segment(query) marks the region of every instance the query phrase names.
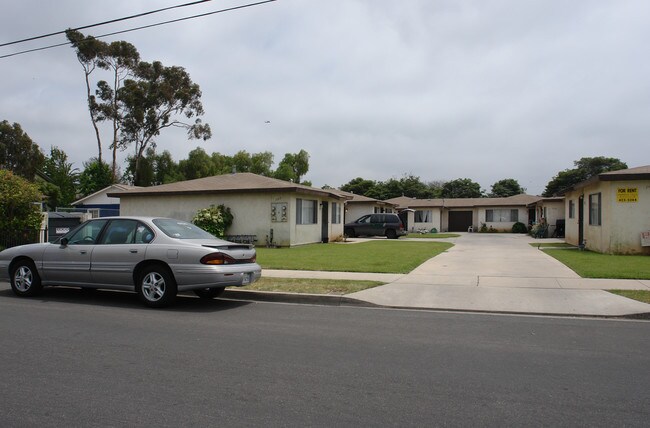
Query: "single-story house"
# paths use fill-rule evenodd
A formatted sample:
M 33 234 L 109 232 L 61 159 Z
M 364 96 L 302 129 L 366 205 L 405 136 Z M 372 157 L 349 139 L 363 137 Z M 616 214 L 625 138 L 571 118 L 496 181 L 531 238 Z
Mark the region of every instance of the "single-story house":
M 326 189 L 319 189 L 250 173 L 234 173 L 118 192 L 112 192 L 107 196 L 120 198 L 121 215 L 161 216 L 190 221 L 200 209 L 222 204 L 230 209 L 234 217 L 233 223 L 225 234 L 235 240 L 237 236 L 256 236 L 257 245 L 292 246 L 320 242 L 327 242 L 343 235 L 343 206 L 348 197 Z
M 564 237 L 565 229 L 565 204 L 564 197 L 559 196 L 557 197 L 544 197 L 535 202 L 528 205 L 529 211 L 529 224 L 532 225 L 538 223 L 546 223 L 548 226 L 547 236 Z
M 336 189 L 332 189 L 330 190 L 345 197 L 350 198 L 345 202 L 344 219 L 344 223 L 352 222 L 365 215 L 377 213 L 391 213 L 395 212 L 395 205 L 391 203 L 360 195 Z
M 137 189 L 140 187 L 123 184 L 114 184 L 74 202 L 71 205 L 77 209 L 74 211 L 85 212 L 89 212 L 95 217 L 117 216 L 120 215 L 120 200 L 118 197 L 108 196 L 109 193 L 113 193 L 127 191 L 133 189 Z
M 530 218 L 534 218 L 534 214 L 529 211 L 528 205 L 537 201 L 542 197 L 523 194 L 504 198 L 468 198 L 446 199 L 420 199 L 405 197 L 392 198 L 386 201 L 397 205 L 397 209 L 407 229 L 412 231 L 436 229 L 441 232 L 478 231 L 482 225 L 501 231 L 509 231 L 516 222 L 528 224 Z
M 650 165 L 629 169 L 602 173 L 562 191 L 566 201 L 566 241 L 571 244 L 583 246 L 590 250 L 603 253 L 628 254 L 643 254 L 650 255 Z

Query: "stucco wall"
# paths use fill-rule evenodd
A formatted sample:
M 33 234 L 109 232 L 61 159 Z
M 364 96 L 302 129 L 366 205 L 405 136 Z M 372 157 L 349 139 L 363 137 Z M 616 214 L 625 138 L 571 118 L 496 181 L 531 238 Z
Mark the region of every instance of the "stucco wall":
M 409 231 L 417 231 L 423 229 L 430 230 L 434 228 L 440 232 L 442 231 L 441 214 L 440 208 L 419 208 L 415 211 L 431 211 L 431 216 L 430 221 L 426 222 L 415 222 L 415 212 L 409 212 L 409 218 L 408 216 L 409 223 L 408 225 Z
M 365 215 L 374 213 L 374 211 L 376 204 L 372 203 L 356 203 L 352 204 L 348 203 L 345 209 L 345 223 L 350 223 Z
M 498 231 L 511 232 L 513 226 L 516 222 L 511 221 L 505 222 L 498 222 L 494 221 L 490 222 L 486 221 L 486 212 L 488 209 L 493 210 L 510 210 L 517 209 L 518 213 L 518 218 L 517 222 L 520 222 L 524 224 L 528 224 L 528 210 L 526 207 L 498 206 L 493 207 L 482 207 L 478 208 L 478 226 L 474 224 L 475 231 L 480 230 L 481 225 L 485 223 L 486 227 L 490 228 L 491 227 Z
M 214 205 L 222 204 L 230 208 L 234 218 L 232 226 L 225 232 L 229 235 L 257 235 L 257 245 L 264 246 L 271 237 L 271 229 L 274 244 L 280 246 L 290 246 L 322 241 L 322 215 L 320 207 L 322 200 L 314 196 L 301 196 L 302 200 L 318 200 L 318 223 L 311 225 L 296 225 L 296 194 L 284 193 L 260 193 L 243 194 L 151 196 L 129 196 L 121 198 L 121 215 L 161 216 L 190 221 L 198 210 Z M 287 203 L 287 221 L 271 221 L 271 210 L 272 204 Z M 330 240 L 343 234 L 343 223 L 328 226 L 328 232 Z
M 584 235 L 585 245 L 587 249 L 604 253 L 633 254 L 650 254 L 650 247 L 641 247 L 641 232 L 650 230 L 650 181 L 644 180 L 642 181 L 622 181 L 598 182 L 581 189 L 567 193 L 565 210 L 566 220 L 566 242 L 575 245 L 579 245 L 579 227 L 578 222 L 579 214 L 578 199 L 580 195 L 584 195 L 583 207 L 584 211 Z M 600 226 L 589 224 L 589 195 L 601 192 L 602 213 Z M 617 196 L 618 188 L 636 188 L 638 193 L 638 202 L 619 202 Z M 575 218 L 569 218 L 569 200 L 575 201 Z

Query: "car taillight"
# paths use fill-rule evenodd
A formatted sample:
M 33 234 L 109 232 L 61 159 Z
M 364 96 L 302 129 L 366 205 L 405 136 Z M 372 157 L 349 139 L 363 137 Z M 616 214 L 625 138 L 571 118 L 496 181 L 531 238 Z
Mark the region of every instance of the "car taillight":
M 201 264 L 214 265 L 239 264 L 252 263 L 256 263 L 256 253 L 251 258 L 245 259 L 236 259 L 226 254 L 218 252 L 219 253 L 212 253 L 202 257 L 200 261 Z
M 212 253 L 202 257 L 200 261 L 201 264 L 212 265 L 220 265 L 233 264 L 237 263 L 237 260 L 223 253 Z

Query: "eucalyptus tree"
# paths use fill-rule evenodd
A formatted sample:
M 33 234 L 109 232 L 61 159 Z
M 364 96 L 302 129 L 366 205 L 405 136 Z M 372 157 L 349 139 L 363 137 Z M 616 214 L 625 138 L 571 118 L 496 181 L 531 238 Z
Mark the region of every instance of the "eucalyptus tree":
M 202 93 L 198 84 L 194 83 L 184 68 L 176 66 L 167 67 L 157 61 L 152 63 L 140 62 L 136 70 L 134 79 L 126 79 L 117 96 L 122 114 L 119 146 L 124 149 L 133 145 L 135 162 L 134 181 L 138 181 L 138 165 L 148 147 L 155 148 L 157 136 L 166 128 L 177 127 L 185 129 L 189 139 L 199 139 L 208 140 L 211 136 L 210 126 L 202 122 L 200 118 L 204 113 L 201 98 Z

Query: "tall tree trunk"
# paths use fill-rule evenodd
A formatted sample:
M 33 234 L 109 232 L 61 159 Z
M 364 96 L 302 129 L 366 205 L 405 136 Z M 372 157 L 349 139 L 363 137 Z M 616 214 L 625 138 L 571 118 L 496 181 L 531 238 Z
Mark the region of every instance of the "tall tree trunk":
M 94 112 L 93 102 L 91 96 L 91 89 L 90 85 L 89 76 L 92 71 L 87 69 L 85 71 L 85 76 L 87 92 L 87 99 L 90 117 L 96 136 L 98 148 L 98 160 L 101 165 L 102 161 L 102 150 L 100 133 L 97 124 L 95 117 Z

